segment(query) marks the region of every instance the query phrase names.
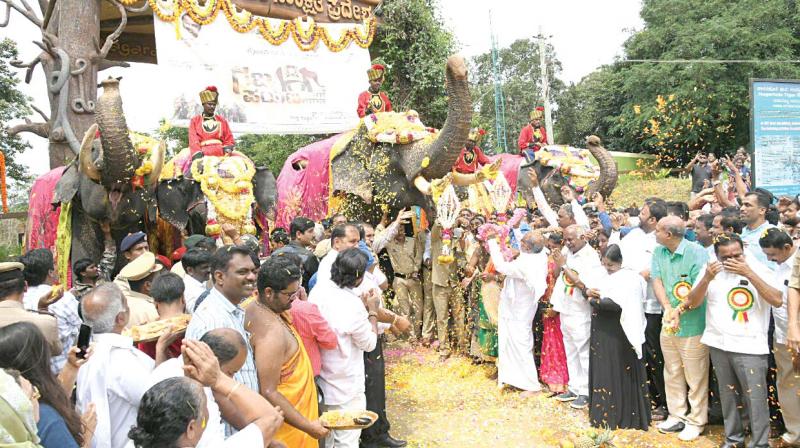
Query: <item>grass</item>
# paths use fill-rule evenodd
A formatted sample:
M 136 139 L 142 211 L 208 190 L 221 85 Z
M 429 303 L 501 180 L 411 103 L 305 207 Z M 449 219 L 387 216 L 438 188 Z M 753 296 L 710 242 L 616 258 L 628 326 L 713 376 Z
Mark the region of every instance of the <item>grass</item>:
M 645 198 L 656 196 L 668 201 L 680 201 L 687 202 L 690 198 L 691 180 L 687 178 L 683 178 L 669 177 L 661 179 L 649 180 L 644 180 L 628 175 L 621 175 L 618 180 L 618 184 L 611 197 L 616 207 L 642 206 Z
M 17 245 L 0 245 L 0 262 L 8 261 L 21 254 L 21 247 Z

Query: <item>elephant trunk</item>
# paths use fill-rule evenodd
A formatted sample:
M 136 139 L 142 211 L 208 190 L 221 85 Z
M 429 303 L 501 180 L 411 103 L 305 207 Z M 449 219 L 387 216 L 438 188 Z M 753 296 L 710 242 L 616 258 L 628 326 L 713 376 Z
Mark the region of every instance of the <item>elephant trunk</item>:
M 400 162 L 409 184 L 420 175 L 429 180 L 443 177 L 451 171 L 468 136 L 472 114 L 472 108 L 467 75 L 466 63 L 461 56 L 453 55 L 448 58 L 446 70 L 446 89 L 448 97 L 448 116 L 437 138 L 432 142 L 422 141 L 414 143 L 410 148 L 402 151 Z
M 96 118 L 100 131 L 100 138 L 103 151 L 103 162 L 104 168 L 101 178 L 101 183 L 108 192 L 123 191 L 130 183 L 135 171 L 138 167 L 140 162 L 136 152 L 130 140 L 127 126 L 123 111 L 119 87 L 119 80 L 112 78 L 108 78 L 101 83 L 104 92 L 98 99 L 96 106 Z
M 616 186 L 618 175 L 616 163 L 610 153 L 603 147 L 600 138 L 593 135 L 586 138 L 587 148 L 599 163 L 600 169 L 600 176 L 596 184 L 591 187 L 589 193 L 589 199 L 593 196 L 595 192 L 600 192 L 604 197 L 608 197 L 613 191 Z

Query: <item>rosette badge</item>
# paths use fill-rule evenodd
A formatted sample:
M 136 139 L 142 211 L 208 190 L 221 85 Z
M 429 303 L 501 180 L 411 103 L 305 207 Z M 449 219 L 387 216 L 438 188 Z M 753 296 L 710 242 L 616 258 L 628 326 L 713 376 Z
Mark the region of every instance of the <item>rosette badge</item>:
M 731 289 L 727 296 L 728 304 L 733 311 L 732 319 L 736 321 L 747 323 L 749 321 L 747 311 L 751 309 L 754 303 L 754 297 L 752 293 L 749 289 L 742 287 L 736 287 Z
M 681 302 L 685 301 L 690 291 L 691 291 L 692 285 L 685 281 L 680 281 L 673 286 L 672 293 L 675 298 Z

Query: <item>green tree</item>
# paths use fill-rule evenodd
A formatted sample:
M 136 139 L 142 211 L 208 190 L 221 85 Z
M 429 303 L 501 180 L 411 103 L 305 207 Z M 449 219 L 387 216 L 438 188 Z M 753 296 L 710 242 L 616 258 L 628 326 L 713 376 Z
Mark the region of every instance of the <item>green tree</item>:
M 241 137 L 237 142 L 237 149 L 245 154 L 252 159 L 257 166 L 265 166 L 269 168 L 273 174 L 277 177 L 281 170 L 286 159 L 298 149 L 320 139 L 326 136 L 304 135 L 262 135 L 248 134 Z
M 388 70 L 384 86 L 396 110 L 414 109 L 419 112 L 421 120 L 428 126 L 442 127 L 447 115 L 447 102 L 444 81 L 445 66 L 447 58 L 455 49 L 455 38 L 435 13 L 438 3 L 434 0 L 385 0 L 382 5 L 382 20 L 370 49 L 370 53 L 376 61 L 385 64 Z
M 610 148 L 663 155 L 666 163 L 673 166 L 685 164 L 699 150 L 727 153 L 749 143 L 749 78 L 800 78 L 800 68 L 796 64 L 779 62 L 737 63 L 642 63 L 619 61 L 613 65 L 599 69 L 600 76 L 613 80 L 606 87 L 611 93 L 586 85 L 597 80 L 594 73 L 570 89 L 573 97 L 583 97 L 585 102 L 612 106 L 612 110 L 587 108 L 578 108 L 579 122 L 597 121 Z M 741 60 L 796 60 L 800 54 L 800 31 L 797 20 L 800 16 L 796 2 L 781 0 L 742 0 L 735 2 L 719 0 L 644 0 L 641 12 L 645 27 L 630 37 L 624 46 L 626 59 L 669 60 L 680 59 Z
M 516 143 L 520 131 L 529 121 L 529 114 L 537 106 L 543 104 L 539 50 L 539 43 L 534 39 L 523 39 L 513 42 L 509 47 L 498 50 L 498 75 L 501 82 L 505 105 L 506 138 L 509 151 L 516 151 Z M 474 58 L 470 72 L 474 105 L 478 115 L 473 119 L 475 125 L 483 128 L 488 132 L 482 145 L 484 149 L 501 148 L 497 140 L 492 54 L 488 52 Z M 561 72 L 561 65 L 556 57 L 554 48 L 550 45 L 546 45 L 546 58 L 551 102 L 558 102 L 565 87 L 563 82 L 558 77 Z M 558 118 L 558 114 L 554 114 L 554 118 Z
M 617 69 L 613 66 L 603 66 L 586 76 L 577 84 L 570 85 L 559 98 L 558 103 L 557 118 L 554 125 L 555 137 L 555 142 L 581 147 L 585 144 L 585 137 L 592 135 L 597 135 L 604 139 L 605 146 L 609 148 L 616 148 L 617 143 L 613 138 L 608 141 L 605 140 L 615 135 L 609 130 L 618 122 L 616 116 L 623 106 L 625 99 L 621 92 L 621 88 L 623 81 Z
M 27 143 L 21 140 L 18 136 L 9 134 L 8 125 L 10 121 L 25 118 L 32 113 L 28 104 L 29 98 L 16 88 L 19 82 L 11 68 L 9 62 L 18 59 L 17 43 L 7 38 L 0 41 L 0 145 L 6 160 L 7 177 L 16 181 L 23 181 L 27 179 L 27 169 L 16 160 L 16 156 L 20 154 L 30 147 Z

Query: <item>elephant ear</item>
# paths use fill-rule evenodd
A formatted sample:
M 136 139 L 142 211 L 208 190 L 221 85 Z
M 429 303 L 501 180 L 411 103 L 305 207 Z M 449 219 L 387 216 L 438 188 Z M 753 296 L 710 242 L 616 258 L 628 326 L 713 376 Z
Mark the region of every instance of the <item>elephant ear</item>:
M 253 180 L 254 186 L 254 196 L 259 208 L 266 213 L 268 211 L 273 207 L 276 202 L 277 192 L 277 186 L 275 177 L 271 171 L 265 167 L 258 167 Z
M 192 186 L 193 181 L 182 178 L 161 181 L 158 186 L 156 194 L 159 213 L 159 216 L 174 226 L 182 230 L 186 228 L 189 220 L 189 204 L 194 200 L 200 198 L 194 198 L 194 189 Z
M 366 139 L 365 135 L 358 133 L 347 145 L 343 151 L 334 157 L 331 163 L 332 189 L 331 193 L 338 191 L 349 193 L 359 196 L 367 203 L 372 203 L 373 187 L 370 177 L 370 162 L 372 158 L 372 154 L 375 149 L 375 144 Z
M 79 189 L 80 181 L 80 174 L 76 164 L 70 164 L 65 170 L 56 185 L 52 201 L 53 204 L 70 202 L 74 197 Z

